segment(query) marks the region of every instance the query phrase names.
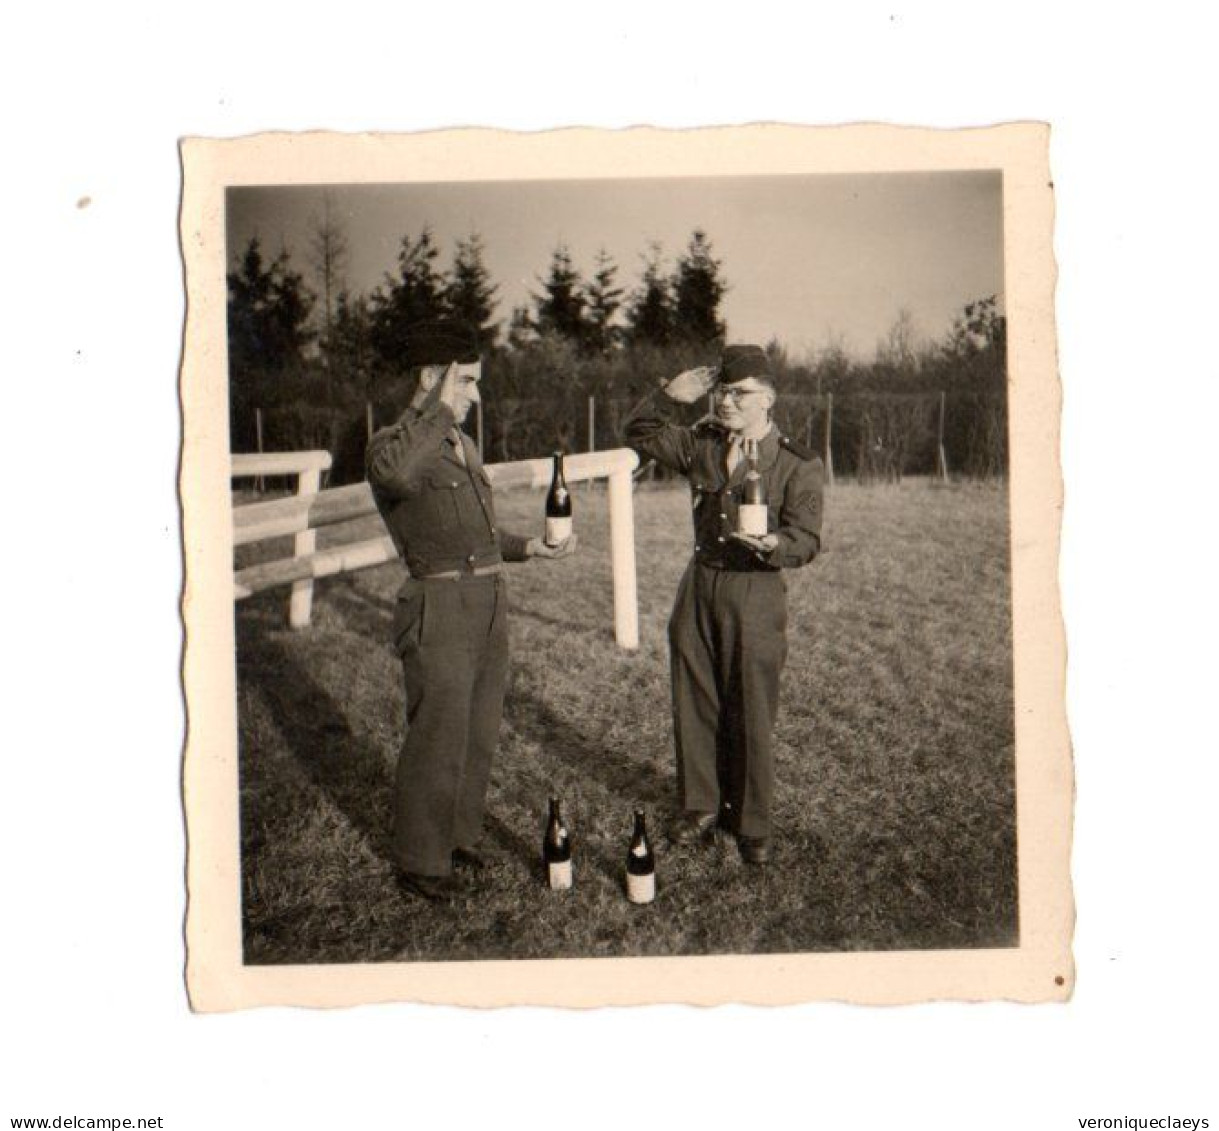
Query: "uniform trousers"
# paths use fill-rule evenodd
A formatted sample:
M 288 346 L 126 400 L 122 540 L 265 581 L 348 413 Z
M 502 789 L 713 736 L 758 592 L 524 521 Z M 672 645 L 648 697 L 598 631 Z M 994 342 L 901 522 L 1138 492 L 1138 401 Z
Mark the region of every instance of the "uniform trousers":
M 481 576 L 408 580 L 399 596 L 394 621 L 394 638 L 403 666 L 406 700 L 407 730 L 397 769 L 394 820 L 395 857 L 405 871 L 431 876 L 450 875 L 454 848 L 475 846 L 481 835 L 491 765 L 502 717 L 509 658 L 505 578 L 500 573 Z
M 669 627 L 679 803 L 683 810 L 713 813 L 725 809 L 734 832 L 750 837 L 770 835 L 774 772 L 771 734 L 778 710 L 780 677 L 786 658 L 786 585 L 779 571 L 723 571 L 692 560 L 680 584 Z

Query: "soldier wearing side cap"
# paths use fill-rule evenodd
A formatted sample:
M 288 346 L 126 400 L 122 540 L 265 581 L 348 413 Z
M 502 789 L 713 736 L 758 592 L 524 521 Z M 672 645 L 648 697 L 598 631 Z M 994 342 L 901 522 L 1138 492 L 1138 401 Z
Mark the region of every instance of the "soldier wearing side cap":
M 735 834 L 745 863 L 766 865 L 772 856 L 773 726 L 778 709 L 780 676 L 786 657 L 786 585 L 781 571 L 806 565 L 819 553 L 824 479 L 822 460 L 777 429 L 770 418 L 776 394 L 768 356 L 758 345 L 738 345 L 725 348 L 719 367 L 700 367 L 679 374 L 635 409 L 626 427 L 627 442 L 641 454 L 687 477 L 691 485 L 695 540 L 694 555 L 680 583 L 669 626 L 679 813 L 667 832 L 672 843 L 689 844 L 708 839 L 719 823 Z M 747 439 L 758 442 L 758 470 L 766 483 L 770 531 L 762 538 L 737 533 L 737 514 L 747 469 L 742 450 Z M 701 401 L 711 391 L 715 411 L 691 427 L 675 421 L 679 406 Z
M 407 733 L 398 763 L 394 801 L 394 846 L 402 884 L 409 893 L 434 901 L 448 901 L 465 889 L 453 868 L 478 869 L 486 863 L 479 844 L 492 759 L 500 725 L 508 673 L 507 588 L 502 564 L 535 557 L 562 558 L 575 550 L 575 536 L 556 547 L 500 529 L 495 516 L 490 483 L 475 446 L 459 427 L 479 398 L 480 354 L 476 329 L 448 319 L 416 326 L 408 336 L 406 364 L 419 375 L 416 396 L 397 423 L 373 435 L 365 462 L 376 505 L 410 574 L 397 596 L 392 639 L 403 664 L 406 696 Z

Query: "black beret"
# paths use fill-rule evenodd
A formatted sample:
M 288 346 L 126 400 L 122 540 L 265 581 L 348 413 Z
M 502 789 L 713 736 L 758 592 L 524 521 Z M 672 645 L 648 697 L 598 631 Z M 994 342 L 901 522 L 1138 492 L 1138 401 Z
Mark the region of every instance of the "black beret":
M 756 345 L 729 345 L 724 349 L 721 361 L 721 382 L 727 384 L 739 382 L 752 377 L 759 377 L 767 380 L 771 379 L 771 367 L 769 358 L 764 349 Z
M 408 329 L 404 363 L 410 368 L 433 365 L 446 365 L 453 362 L 464 363 L 477 362 L 480 358 L 478 331 L 474 325 L 457 319 L 445 319 L 418 323 Z

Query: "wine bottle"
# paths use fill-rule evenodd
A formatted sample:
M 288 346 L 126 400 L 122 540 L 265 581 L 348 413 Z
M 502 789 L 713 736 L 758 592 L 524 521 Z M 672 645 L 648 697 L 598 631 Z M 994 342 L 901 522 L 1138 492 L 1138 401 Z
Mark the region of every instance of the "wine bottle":
M 634 827 L 626 862 L 626 878 L 628 899 L 633 903 L 644 904 L 652 902 L 655 897 L 655 859 L 647 833 L 644 812 L 636 810 L 634 816 Z
M 570 836 L 561 816 L 559 799 L 551 797 L 549 801 L 549 814 L 541 851 L 546 869 L 548 886 L 553 890 L 565 890 L 571 888 L 573 883 L 572 858 Z
M 744 483 L 741 504 L 738 510 L 738 533 L 760 538 L 765 537 L 768 532 L 768 504 L 765 482 L 758 469 L 758 446 L 756 440 L 746 440 L 746 451 L 747 469 Z
M 562 452 L 556 451 L 553 455 L 553 470 L 551 484 L 546 498 L 545 515 L 545 543 L 550 546 L 555 546 L 566 540 L 572 534 L 572 506 L 571 495 L 565 480 L 563 457 Z

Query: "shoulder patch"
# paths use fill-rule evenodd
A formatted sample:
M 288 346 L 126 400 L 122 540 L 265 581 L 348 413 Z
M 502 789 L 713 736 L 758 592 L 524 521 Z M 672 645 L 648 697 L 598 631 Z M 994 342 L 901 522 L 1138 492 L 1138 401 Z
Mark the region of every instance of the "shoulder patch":
M 781 435 L 779 441 L 781 447 L 805 461 L 811 461 L 819 458 L 819 454 L 805 445 L 785 435 Z

